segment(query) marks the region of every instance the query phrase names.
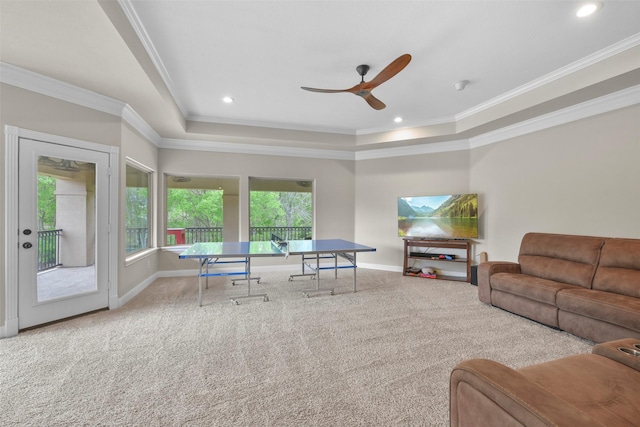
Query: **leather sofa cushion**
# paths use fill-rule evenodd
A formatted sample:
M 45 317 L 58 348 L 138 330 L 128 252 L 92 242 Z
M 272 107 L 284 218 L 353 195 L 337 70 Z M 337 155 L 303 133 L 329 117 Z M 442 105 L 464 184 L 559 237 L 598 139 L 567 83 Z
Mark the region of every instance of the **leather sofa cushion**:
M 559 282 L 590 288 L 600 256 L 600 251 L 606 239 L 598 237 L 537 233 L 528 233 L 523 238 L 521 243 L 518 261 L 521 266 L 522 273 L 528 275 Z
M 640 240 L 636 239 L 625 239 L 617 238 L 615 239 L 607 239 L 603 247 L 598 269 L 595 275 L 592 288 L 603 291 L 626 295 L 633 297 L 640 298 Z
M 588 317 L 637 331 L 640 331 L 640 299 L 619 294 L 585 289 L 564 289 L 559 292 L 557 296 L 557 305 L 560 310 L 566 311 Z
M 556 295 L 560 290 L 570 288 L 579 288 L 571 285 L 537 277 L 530 276 L 525 274 L 509 273 L 498 273 L 491 276 L 491 288 L 524 297 L 533 300 L 556 306 Z

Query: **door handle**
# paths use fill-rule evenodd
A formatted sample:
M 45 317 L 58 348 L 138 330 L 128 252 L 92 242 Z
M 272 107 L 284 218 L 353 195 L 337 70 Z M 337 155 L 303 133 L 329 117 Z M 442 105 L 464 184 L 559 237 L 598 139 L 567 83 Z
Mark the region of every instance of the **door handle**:
M 28 249 L 32 247 L 33 246 L 32 243 L 28 242 L 25 242 L 22 246 L 24 247 L 22 248 Z

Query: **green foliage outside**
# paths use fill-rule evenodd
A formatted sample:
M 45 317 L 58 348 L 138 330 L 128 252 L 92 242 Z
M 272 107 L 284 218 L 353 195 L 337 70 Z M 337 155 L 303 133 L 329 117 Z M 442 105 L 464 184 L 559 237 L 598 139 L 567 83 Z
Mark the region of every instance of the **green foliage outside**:
M 148 188 L 144 187 L 126 187 L 126 228 L 144 228 L 148 227 L 149 221 L 149 205 Z
M 250 227 L 310 227 L 312 224 L 312 200 L 311 193 L 293 192 L 272 192 L 252 191 L 250 197 Z
M 56 184 L 56 179 L 45 175 L 38 175 L 38 214 L 38 231 L 54 230 L 56 226 L 56 198 L 55 194 Z
M 285 192 L 272 192 L 252 191 L 250 197 L 250 227 L 295 227 L 312 226 L 312 200 L 311 193 Z M 223 204 L 222 199 L 223 191 L 217 190 L 180 189 L 169 189 L 167 196 L 167 228 L 223 227 Z
M 168 189 L 167 200 L 167 228 L 188 228 L 203 227 L 207 228 L 218 227 L 222 227 L 223 223 L 223 205 L 222 198 L 223 192 L 219 190 L 185 189 Z

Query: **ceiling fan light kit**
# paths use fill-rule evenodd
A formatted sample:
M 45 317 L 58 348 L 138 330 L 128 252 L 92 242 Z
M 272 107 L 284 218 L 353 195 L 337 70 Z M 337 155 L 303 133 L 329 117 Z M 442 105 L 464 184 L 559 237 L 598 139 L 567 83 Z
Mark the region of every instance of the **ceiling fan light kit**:
M 374 97 L 371 91 L 378 86 L 393 77 L 405 68 L 411 60 L 411 54 L 404 54 L 399 57 L 382 70 L 381 72 L 368 82 L 364 82 L 364 77 L 370 69 L 369 65 L 364 64 L 357 66 L 356 70 L 361 77 L 360 83 L 348 89 L 335 90 L 331 89 L 321 89 L 306 87 L 301 87 L 302 89 L 313 92 L 326 93 L 340 93 L 347 92 L 352 93 L 361 97 L 373 108 L 377 110 L 383 110 L 386 106 L 383 102 Z

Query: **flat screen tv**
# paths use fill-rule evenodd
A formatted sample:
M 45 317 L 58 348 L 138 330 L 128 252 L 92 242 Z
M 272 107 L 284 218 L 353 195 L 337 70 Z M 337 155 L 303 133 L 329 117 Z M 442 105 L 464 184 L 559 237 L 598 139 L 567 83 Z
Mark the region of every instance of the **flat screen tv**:
M 478 194 L 450 194 L 448 195 L 439 195 L 412 197 L 398 197 L 398 236 L 403 237 L 411 237 L 431 239 L 466 239 L 478 237 Z

